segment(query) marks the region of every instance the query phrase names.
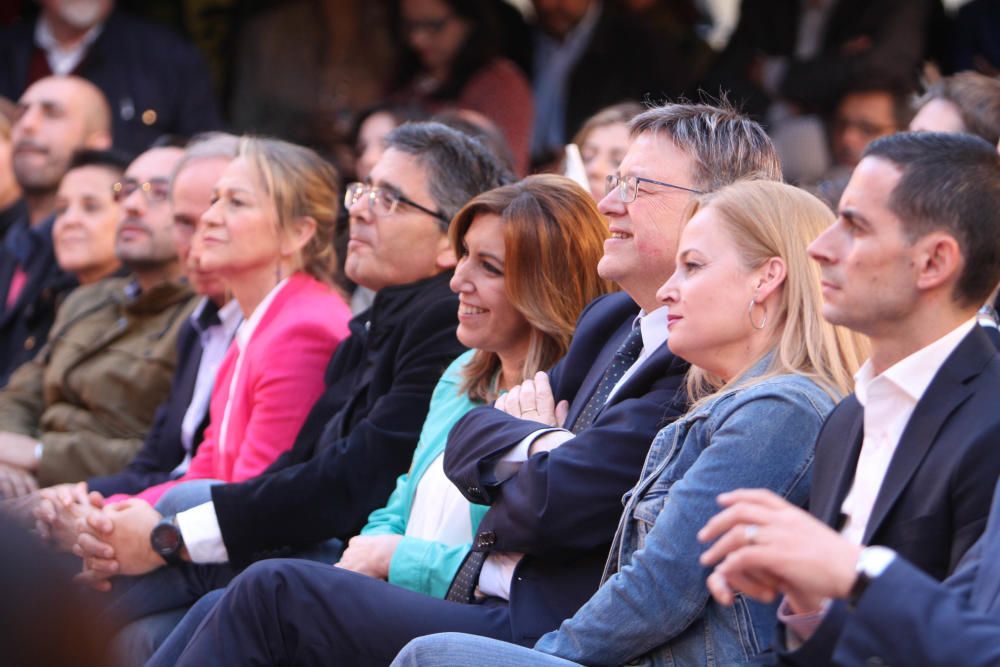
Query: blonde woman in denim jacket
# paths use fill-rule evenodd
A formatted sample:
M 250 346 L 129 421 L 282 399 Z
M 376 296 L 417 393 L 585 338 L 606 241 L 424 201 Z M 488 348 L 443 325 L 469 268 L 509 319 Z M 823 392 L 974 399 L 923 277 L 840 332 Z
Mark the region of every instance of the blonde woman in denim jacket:
M 687 385 L 693 403 L 686 415 L 661 430 L 652 443 L 639 482 L 624 498 L 625 507 L 599 591 L 572 617 L 529 649 L 455 633 L 414 640 L 399 656 L 394 665 L 624 665 L 747 665 L 771 643 L 775 608 L 740 597 L 730 609 L 715 604 L 704 585 L 709 571 L 697 562 L 702 549 L 696 532 L 717 510 L 716 495 L 743 486 L 766 487 L 801 506 L 807 501 L 814 442 L 824 420 L 840 396 L 851 390 L 851 377 L 865 355 L 865 341 L 846 330 L 834 327 L 822 320 L 820 274 L 805 252 L 809 244 L 834 218 L 820 201 L 795 187 L 768 181 L 743 181 L 695 199 L 679 242 L 676 272 L 657 294 L 669 306 L 670 350 L 692 363 Z

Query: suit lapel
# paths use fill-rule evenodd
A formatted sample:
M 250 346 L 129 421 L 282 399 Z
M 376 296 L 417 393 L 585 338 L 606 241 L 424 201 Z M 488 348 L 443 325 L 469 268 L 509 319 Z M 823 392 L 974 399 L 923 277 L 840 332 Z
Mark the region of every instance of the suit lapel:
M 820 478 L 814 479 L 813 484 L 817 492 L 813 499 L 815 504 L 810 507 L 811 512 L 826 524 L 839 530 L 841 506 L 853 482 L 863 439 L 864 411 L 854 396 L 846 400 L 853 401 L 852 405 L 844 406 L 845 414 L 838 416 L 836 422 L 830 422 L 824 427 L 824 431 L 829 430 L 829 434 L 824 433 L 824 440 L 828 441 L 832 439 L 834 449 L 829 452 L 834 462 L 829 473 Z
M 916 406 L 912 415 L 904 430 L 878 493 L 874 506 L 863 537 L 863 543 L 867 543 L 879 528 L 900 496 L 907 486 L 937 438 L 939 432 L 946 420 L 971 394 L 973 390 L 968 381 L 981 372 L 986 363 L 997 353 L 986 334 L 977 325 L 962 341 L 941 367 Z

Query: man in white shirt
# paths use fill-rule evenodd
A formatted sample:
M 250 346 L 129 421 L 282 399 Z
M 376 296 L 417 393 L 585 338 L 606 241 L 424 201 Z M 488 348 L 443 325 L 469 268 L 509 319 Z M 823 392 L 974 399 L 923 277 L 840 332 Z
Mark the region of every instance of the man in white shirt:
M 738 492 L 722 499 L 731 508 L 711 521 L 702 536 L 706 542 L 730 530 L 703 558 L 707 565 L 722 561 L 708 583 L 720 601 L 731 601 L 735 589 L 761 598 L 786 593 L 779 615 L 790 652 L 781 655 L 789 664 L 826 665 L 847 611 L 806 586 L 794 585 L 796 571 L 826 563 L 814 572 L 817 579 L 842 580 L 842 570 L 858 568 L 860 587 L 887 567 L 896 552 L 936 579 L 949 575 L 984 529 L 1000 467 L 995 451 L 1000 432 L 1000 364 L 993 344 L 977 323 L 976 314 L 1000 278 L 1000 159 L 990 144 L 970 136 L 918 133 L 881 138 L 868 147 L 841 200 L 839 218 L 809 249 L 823 271 L 824 316 L 871 337 L 872 356 L 856 375 L 856 391 L 832 413 L 819 436 L 809 512 L 841 533 L 839 538 L 807 537 L 817 531 L 801 527 L 801 515 L 760 492 Z

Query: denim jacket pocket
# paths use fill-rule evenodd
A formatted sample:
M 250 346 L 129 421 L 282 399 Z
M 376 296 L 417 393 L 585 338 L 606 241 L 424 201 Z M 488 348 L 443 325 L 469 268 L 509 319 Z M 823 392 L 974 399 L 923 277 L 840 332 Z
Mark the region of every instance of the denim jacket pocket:
M 635 520 L 636 532 L 636 550 L 644 548 L 646 537 L 653 527 L 657 519 L 669 497 L 668 493 L 665 491 L 651 497 L 647 496 L 637 503 L 633 511 L 633 519 Z

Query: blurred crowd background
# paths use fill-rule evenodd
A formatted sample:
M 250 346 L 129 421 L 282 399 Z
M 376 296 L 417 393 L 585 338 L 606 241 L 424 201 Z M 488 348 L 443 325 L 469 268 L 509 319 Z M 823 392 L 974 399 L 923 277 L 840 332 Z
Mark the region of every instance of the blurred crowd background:
M 364 177 L 364 151 L 371 137 L 402 121 L 444 111 L 492 131 L 519 172 L 550 170 L 560 164 L 562 149 L 589 116 L 605 107 L 627 100 L 646 102 L 724 94 L 767 126 L 782 152 L 789 181 L 814 184 L 852 165 L 869 140 L 907 126 L 913 96 L 942 76 L 969 69 L 992 76 L 1000 72 L 1000 4 L 989 0 L 594 0 L 354 0 L 8 0 L 0 10 L 0 95 L 16 101 L 27 85 L 52 71 L 53 51 L 65 50 L 61 73 L 77 73 L 99 84 L 113 107 L 116 147 L 138 152 L 163 133 L 187 135 L 213 129 L 271 135 L 315 148 L 332 159 L 343 175 Z

